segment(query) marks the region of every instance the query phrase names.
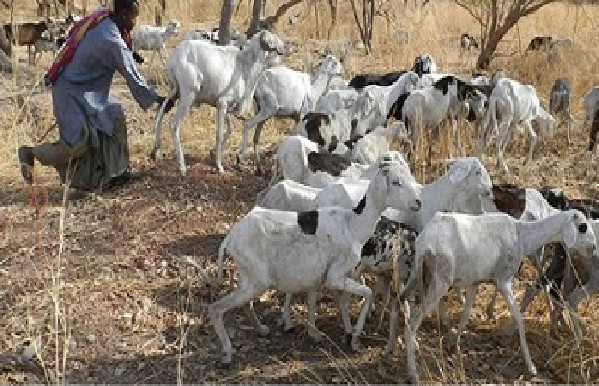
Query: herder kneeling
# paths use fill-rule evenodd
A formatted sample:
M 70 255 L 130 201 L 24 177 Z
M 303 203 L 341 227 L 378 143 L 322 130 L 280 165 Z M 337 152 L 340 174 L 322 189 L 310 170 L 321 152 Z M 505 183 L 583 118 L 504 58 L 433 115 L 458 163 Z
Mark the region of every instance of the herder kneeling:
M 113 10 L 101 8 L 87 16 L 73 26 L 62 50 L 46 75 L 46 83 L 52 85 L 53 108 L 60 136 L 58 141 L 51 143 L 43 143 L 36 146 L 21 146 L 18 150 L 21 173 L 27 183 L 33 183 L 33 171 L 35 158 L 43 165 L 55 167 L 63 184 L 69 178 L 71 187 L 87 190 L 92 190 L 128 181 L 132 175 L 129 168 L 129 157 L 125 117 L 121 105 L 108 95 L 115 70 L 123 76 L 134 98 L 142 109 L 146 110 L 154 103 L 163 104 L 164 98 L 155 92 L 137 70 L 131 46 L 131 33 L 139 12 L 138 0 L 114 0 Z M 166 106 L 166 112 L 172 108 L 172 102 Z

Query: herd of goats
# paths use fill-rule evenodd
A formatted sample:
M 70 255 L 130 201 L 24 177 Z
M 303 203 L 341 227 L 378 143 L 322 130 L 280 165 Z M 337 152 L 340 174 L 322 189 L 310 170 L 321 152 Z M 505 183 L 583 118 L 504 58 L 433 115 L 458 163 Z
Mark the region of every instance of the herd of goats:
M 409 315 L 405 331 L 408 376 L 417 382 L 416 333 L 423 319 L 439 306 L 441 320 L 447 324 L 446 297 L 450 289 L 465 290 L 464 307 L 457 331 L 457 343 L 468 321 L 478 284 L 492 283 L 505 299 L 514 318 L 508 329 L 518 329 L 523 356 L 530 374 L 537 373 L 527 346 L 522 312 L 543 288 L 549 293 L 552 331 L 563 321 L 563 306 L 569 311 L 576 345 L 583 336 L 575 311 L 581 299 L 599 289 L 599 254 L 595 235 L 599 230 L 599 205 L 591 199 L 569 199 L 560 188 L 535 189 L 493 184 L 481 158 L 494 138 L 498 165 L 509 174 L 503 155 L 514 134 L 525 128 L 531 140 L 527 160 L 531 159 L 538 134 L 554 135 L 558 118 L 570 129 L 573 119 L 570 110 L 570 82 L 565 77 L 556 80 L 551 91 L 548 111 L 533 86 L 525 85 L 499 71 L 491 77 L 475 76 L 466 81 L 453 74 L 440 74 L 430 54 L 418 55 L 411 70 L 379 74 L 360 74 L 349 81 L 343 80 L 343 63 L 330 53 L 308 74 L 281 65 L 280 58 L 287 51 L 285 43 L 272 31 L 261 31 L 249 38 L 236 35 L 229 46 L 216 45 L 218 30 L 190 31 L 165 60 L 169 92 L 156 117 L 156 141 L 151 155 L 155 159 L 160 148 L 162 119 L 169 99 L 179 100 L 170 122 L 171 136 L 180 172 L 185 175 L 186 167 L 179 136 L 181 120 L 194 104 L 205 103 L 217 108 L 216 168 L 223 172 L 221 157 L 232 128 L 230 114 L 242 117 L 255 105 L 256 115 L 244 120 L 239 162 L 246 157 L 249 130 L 254 128 L 254 162 L 257 173 L 264 173 L 260 160 L 259 138 L 264 122 L 273 117 L 295 118 L 295 133 L 283 139 L 276 153 L 276 168 L 270 185 L 257 195 L 256 206 L 232 227 L 218 251 L 218 277 L 222 279 L 224 255 L 232 257 L 239 273 L 237 288 L 208 307 L 208 313 L 223 347 L 223 363 L 231 362 L 232 346 L 223 322 L 223 313 L 243 305 L 260 335 L 269 331 L 254 311 L 252 301 L 270 288 L 287 293 L 282 318 L 285 330 L 292 328 L 290 309 L 292 293 L 308 293 L 308 335 L 318 342 L 322 337 L 316 326 L 316 304 L 324 287 L 335 291 L 344 329 L 354 350 L 359 348 L 359 337 L 376 299 L 390 305 L 390 331 L 385 353 L 392 354 L 397 339 L 399 308 Z M 446 121 L 450 123 L 454 154 L 462 155 L 459 126 L 464 118 L 478 135 L 476 157 L 459 157 L 451 160 L 444 175 L 424 186 L 416 181 L 408 164 L 416 159 L 423 134 L 437 132 Z M 166 40 L 177 33 L 181 25 L 174 20 L 165 27 L 139 26 L 133 32 L 133 50 L 164 54 Z M 525 255 L 533 262 L 539 281 L 527 289 L 520 309 L 511 286 Z M 587 158 L 591 158 L 599 125 L 599 86 L 584 95 L 585 124 L 591 128 Z M 349 303 L 352 294 L 365 298 L 355 325 L 350 320 Z M 398 137 L 406 143 L 402 152 L 390 151 L 390 143 Z M 372 289 L 361 280 L 365 272 L 377 278 Z M 466 33 L 461 38 L 462 48 L 477 43 Z M 492 318 L 495 296 L 486 311 Z M 534 38 L 529 48 L 541 48 Z

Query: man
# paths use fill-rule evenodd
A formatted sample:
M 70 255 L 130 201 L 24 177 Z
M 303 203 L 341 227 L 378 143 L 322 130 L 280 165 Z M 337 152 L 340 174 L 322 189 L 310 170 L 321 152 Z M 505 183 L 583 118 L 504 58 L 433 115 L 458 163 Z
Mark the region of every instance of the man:
M 22 176 L 29 185 L 33 182 L 34 159 L 45 165 L 55 167 L 63 184 L 68 178 L 72 187 L 87 190 L 93 190 L 117 182 L 126 181 L 129 177 L 129 159 L 125 118 L 121 105 L 109 97 L 109 89 L 116 70 L 123 76 L 135 100 L 145 110 L 155 103 L 162 104 L 165 98 L 158 95 L 148 85 L 137 69 L 133 57 L 130 34 L 139 13 L 138 0 L 114 0 L 113 11 L 101 9 L 84 18 L 71 29 L 64 48 L 46 75 L 46 81 L 52 85 L 53 110 L 59 130 L 60 138 L 57 142 L 40 144 L 32 147 L 22 146 L 18 151 Z M 173 106 L 170 102 L 166 107 L 167 112 Z

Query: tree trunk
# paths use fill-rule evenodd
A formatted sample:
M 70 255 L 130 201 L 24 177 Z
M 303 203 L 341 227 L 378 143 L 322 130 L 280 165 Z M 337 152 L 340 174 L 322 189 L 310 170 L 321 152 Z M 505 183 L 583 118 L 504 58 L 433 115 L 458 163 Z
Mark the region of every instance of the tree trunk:
M 333 30 L 337 24 L 337 20 L 338 10 L 337 0 L 328 0 L 329 6 L 331 13 L 331 23 L 327 32 L 327 40 L 331 40 L 331 35 Z
M 232 12 L 234 5 L 234 0 L 223 0 L 223 4 L 221 12 L 221 16 L 219 26 L 219 38 L 218 45 L 228 45 L 230 42 L 230 25 Z
M 248 29 L 246 33 L 249 39 L 251 37 L 260 30 L 260 24 L 261 16 L 264 11 L 264 5 L 263 0 L 254 0 L 253 3 L 252 16 L 250 24 Z
M 512 11 L 506 18 L 504 23 L 498 26 L 498 28 L 489 32 L 487 41 L 482 48 L 477 60 L 476 69 L 483 70 L 487 69 L 494 55 L 499 43 L 507 33 L 517 22 L 520 16 L 517 11 Z
M 166 14 L 166 0 L 158 0 L 158 6 L 155 7 L 155 24 L 158 25 L 163 25 L 164 18 Z

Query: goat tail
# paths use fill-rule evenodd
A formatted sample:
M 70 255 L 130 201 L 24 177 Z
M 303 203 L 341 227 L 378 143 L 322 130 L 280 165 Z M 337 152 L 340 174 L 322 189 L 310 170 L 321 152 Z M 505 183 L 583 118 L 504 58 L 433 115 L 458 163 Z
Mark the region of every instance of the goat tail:
M 224 255 L 226 251 L 226 248 L 229 242 L 229 235 L 227 235 L 223 241 L 222 241 L 218 251 L 218 263 L 217 274 L 217 278 L 218 282 L 223 280 L 224 272 L 223 265 L 224 259 Z

